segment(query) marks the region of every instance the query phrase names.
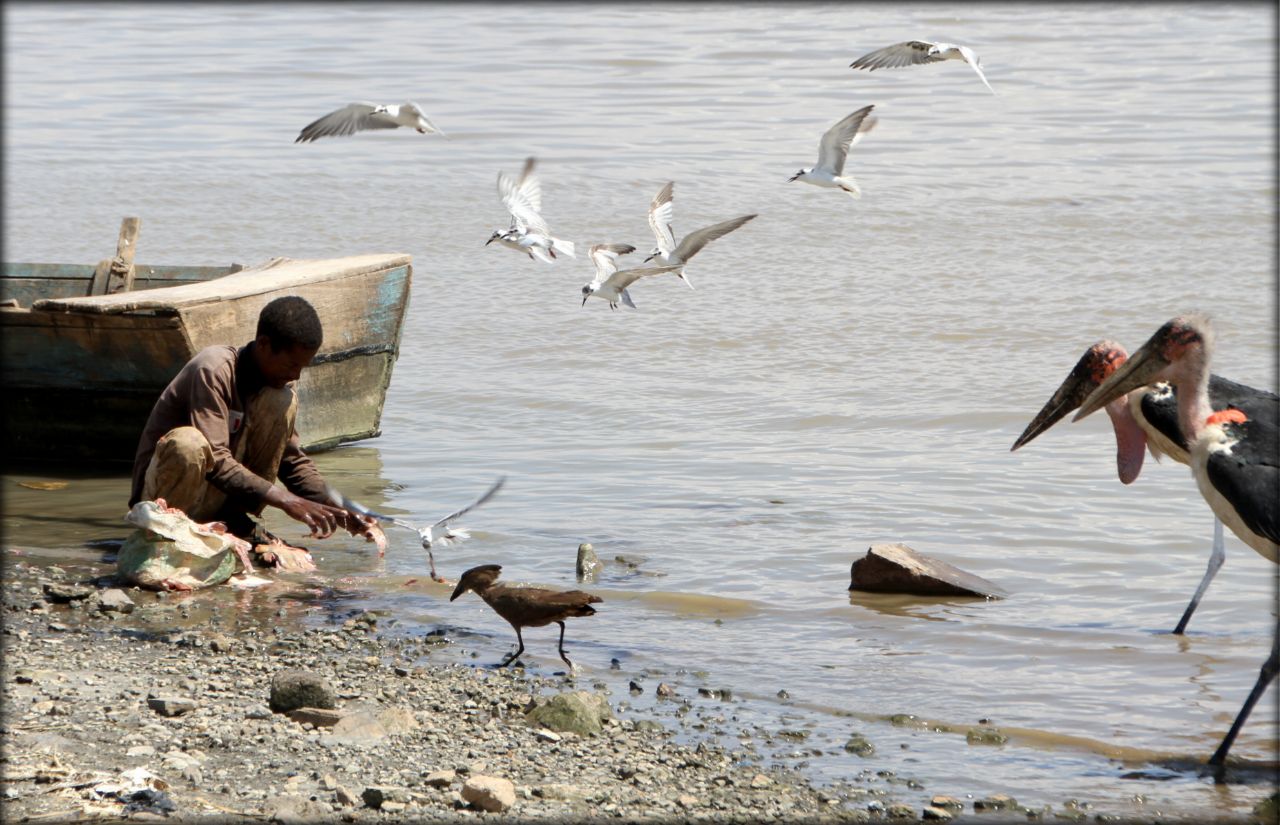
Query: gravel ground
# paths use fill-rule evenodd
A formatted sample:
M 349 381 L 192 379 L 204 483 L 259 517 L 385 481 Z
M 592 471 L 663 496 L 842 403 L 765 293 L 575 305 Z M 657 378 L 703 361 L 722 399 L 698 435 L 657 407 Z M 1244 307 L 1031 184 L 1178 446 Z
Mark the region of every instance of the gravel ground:
M 97 818 L 334 821 L 466 820 L 495 816 L 522 820 L 865 821 L 872 815 L 828 790 L 817 789 L 798 775 L 755 767 L 708 741 L 686 746 L 673 741 L 674 732 L 651 720 L 612 717 L 596 735 L 557 734 L 530 724 L 523 714 L 535 698 L 592 687 L 561 677 L 461 665 L 409 666 L 432 641 L 388 638 L 368 613 L 331 628 L 232 627 L 208 621 L 195 628 L 180 621 L 186 596 L 124 590 L 137 607 L 128 613 L 104 611 L 111 565 L 84 575 L 9 560 L 4 583 L 4 822 Z M 303 722 L 269 710 L 272 678 L 286 669 L 303 669 L 331 685 L 342 724 Z M 512 793 L 481 810 L 463 798 L 467 781 L 486 776 L 510 781 Z M 920 811 L 899 806 L 895 815 L 919 820 Z
M 1080 808 L 1030 810 L 1004 795 L 966 801 L 935 795 L 922 808 L 920 787 L 871 766 L 848 783 L 817 788 L 800 774 L 763 764 L 753 749 L 727 751 L 705 725 L 685 719 L 657 721 L 623 700 L 610 701 L 605 683 L 458 663 L 443 632 L 410 639 L 373 613 L 352 611 L 319 628 L 288 618 L 288 612 L 240 611 L 234 599 L 209 598 L 213 591 L 168 595 L 117 586 L 110 563 L 71 568 L 27 563 L 19 552 L 4 559 L 0 822 L 128 821 L 437 822 L 496 817 L 505 821 L 919 822 L 942 821 L 1001 823 L 1034 821 L 1119 822 L 1123 819 Z M 599 734 L 547 731 L 525 715 L 548 698 L 578 691 L 610 708 Z M 291 671 L 322 686 L 333 710 L 305 715 L 272 712 L 278 684 Z M 1245 821 L 1276 822 L 1276 795 Z

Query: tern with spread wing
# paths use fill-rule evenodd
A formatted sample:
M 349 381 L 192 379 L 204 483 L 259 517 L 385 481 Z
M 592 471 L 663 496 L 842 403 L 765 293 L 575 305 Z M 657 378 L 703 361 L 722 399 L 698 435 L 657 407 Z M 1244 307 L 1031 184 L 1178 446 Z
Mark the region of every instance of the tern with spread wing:
M 617 267 L 617 256 L 635 251 L 636 247 L 626 244 L 596 244 L 591 247 L 590 254 L 596 269 L 595 279 L 582 287 L 582 306 L 593 296 L 608 301 L 611 309 L 616 309 L 619 301 L 632 309 L 636 307 L 626 288 L 641 277 L 677 271 L 679 266 L 645 267 L 619 271 Z
M 485 503 L 499 491 L 507 478 L 502 476 L 482 495 L 470 504 L 447 515 L 426 527 L 419 527 L 409 522 L 376 512 L 350 499 L 332 487 L 328 488 L 330 497 L 337 505 L 362 515 L 391 523 L 404 528 L 413 530 L 419 534 L 423 548 L 428 552 L 431 578 L 442 581 L 436 572 L 432 550 L 435 545 L 448 547 L 456 542 L 469 537 L 469 532 L 461 526 L 451 527 L 452 522 L 474 509 Z
M 444 133 L 430 121 L 416 103 L 408 102 L 398 105 L 386 105 L 367 102 L 355 102 L 319 118 L 302 129 L 295 142 L 311 142 L 321 137 L 350 135 L 360 131 L 397 128 L 403 126 L 412 128 L 423 134 Z
M 850 64 L 851 68 L 873 71 L 879 68 L 890 68 L 939 62 L 946 60 L 962 60 L 971 66 L 988 89 L 994 94 L 994 90 L 984 75 L 978 55 L 969 47 L 947 43 L 935 43 L 927 41 L 912 40 L 879 49 L 862 56 Z
M 674 265 L 679 267 L 675 274 L 692 289 L 684 270 L 684 265 L 707 244 L 735 230 L 754 218 L 756 214 L 745 215 L 703 228 L 687 235 L 676 245 L 672 224 L 673 214 L 672 202 L 674 182 L 668 182 L 652 200 L 648 215 L 649 224 L 655 236 L 657 245 L 645 262 L 656 261 L 661 265 Z
M 869 105 L 854 112 L 842 119 L 825 132 L 820 142 L 818 163 L 814 167 L 802 169 L 788 180 L 799 181 L 822 187 L 840 189 L 856 199 L 861 196 L 860 189 L 852 176 L 843 174 L 849 148 L 861 132 L 869 130 L 875 122 L 865 123 L 874 106 Z
M 502 171 L 498 176 L 498 189 L 501 199 L 511 215 L 511 226 L 505 231 L 495 230 L 485 245 L 497 241 L 502 245 L 547 263 L 552 263 L 560 252 L 576 258 L 573 243 L 552 237 L 549 229 L 541 214 L 541 191 L 539 179 L 535 173 L 536 158 L 531 157 L 526 160 L 519 181 L 514 181 Z

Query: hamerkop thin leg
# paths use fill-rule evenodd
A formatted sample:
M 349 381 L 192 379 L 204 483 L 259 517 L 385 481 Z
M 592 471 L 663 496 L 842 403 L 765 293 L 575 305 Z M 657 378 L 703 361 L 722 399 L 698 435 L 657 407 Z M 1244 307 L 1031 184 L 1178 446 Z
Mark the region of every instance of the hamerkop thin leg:
M 565 623 L 557 619 L 557 623 L 560 627 L 559 647 L 558 648 L 560 656 L 566 663 L 572 672 L 574 668 L 572 663 L 567 656 L 563 648 L 563 642 L 565 630 Z
M 518 650 L 505 661 L 501 663 L 500 667 L 504 667 L 508 666 L 518 659 L 525 649 L 523 641 L 520 627 L 516 626 L 515 628 L 518 640 Z

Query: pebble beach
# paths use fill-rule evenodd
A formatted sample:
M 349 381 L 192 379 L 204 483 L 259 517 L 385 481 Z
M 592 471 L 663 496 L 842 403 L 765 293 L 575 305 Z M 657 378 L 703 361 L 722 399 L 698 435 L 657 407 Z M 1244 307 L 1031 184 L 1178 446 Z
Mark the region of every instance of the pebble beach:
M 365 612 L 331 628 L 241 628 L 232 616 L 223 626 L 181 627 L 185 605 L 203 594 L 162 594 L 126 588 L 127 602 L 111 589 L 110 569 L 68 572 L 8 561 L 4 594 L 5 822 L 59 821 L 114 817 L 294 821 L 454 821 L 494 815 L 551 822 L 593 819 L 863 822 L 871 814 L 848 806 L 847 795 L 816 788 L 795 774 L 752 766 L 738 755 L 711 744 L 679 745 L 663 724 L 610 711 L 597 734 L 557 732 L 529 723 L 524 714 L 536 698 L 597 689 L 564 676 L 538 676 L 516 669 L 406 664 L 449 642 L 439 635 L 423 645 L 381 631 L 378 617 Z M 308 722 L 270 709 L 272 676 L 289 669 L 311 673 L 333 687 L 336 712 Z M 488 782 L 500 791 L 475 803 L 466 787 Z
M 389 617 L 358 609 L 321 627 L 255 624 L 253 617 L 215 610 L 210 619 L 199 608 L 210 592 L 160 593 L 119 586 L 110 564 L 65 567 L 34 564 L 7 556 L 4 595 L 4 821 L 47 822 L 96 820 L 332 822 L 502 820 L 561 822 L 590 821 L 838 822 L 895 821 L 1130 821 L 1068 800 L 1059 808 L 1028 809 L 1007 795 L 929 794 L 921 805 L 922 783 L 875 768 L 873 748 L 865 771 L 843 783 L 819 787 L 799 773 L 767 763 L 751 746 L 736 751 L 688 729 L 693 717 L 722 721 L 733 713 L 730 691 L 684 696 L 662 684 L 677 712 L 660 720 L 630 712 L 626 697 L 611 696 L 606 683 L 513 668 L 432 662 L 432 654 L 454 644 L 443 631 L 414 639 L 397 633 Z M 588 732 L 549 722 L 538 710 L 565 696 L 584 697 L 600 710 Z M 292 676 L 324 687 L 330 707 L 281 711 L 282 683 Z M 1266 801 L 1254 813 L 1254 822 L 1275 821 Z M 1156 814 L 1149 822 L 1184 821 Z

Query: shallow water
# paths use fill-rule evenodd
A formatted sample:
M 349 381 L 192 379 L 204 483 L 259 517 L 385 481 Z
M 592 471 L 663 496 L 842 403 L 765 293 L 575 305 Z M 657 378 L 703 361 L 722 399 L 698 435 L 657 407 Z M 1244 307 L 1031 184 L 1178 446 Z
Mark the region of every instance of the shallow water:
M 721 725 L 732 739 L 756 726 L 811 729 L 801 745 L 751 736 L 761 753 L 831 782 L 886 768 L 920 780 L 929 794 L 1007 792 L 1033 807 L 1077 798 L 1121 816 L 1243 812 L 1270 789 L 1265 781 L 1218 786 L 1175 763 L 1211 753 L 1253 682 L 1274 630 L 1274 566 L 1228 535 L 1226 563 L 1183 638 L 1168 635 L 1204 569 L 1213 520 L 1184 466 L 1151 461 L 1131 488 L 1115 480 L 1113 440 L 1102 416 L 1059 426 L 1015 454 L 1007 449 L 1090 342 L 1109 336 L 1134 349 L 1167 318 L 1193 308 L 1210 313 L 1218 331 L 1215 372 L 1274 390 L 1274 65 L 1242 56 L 1274 53 L 1274 12 L 1265 6 L 822 5 L 148 7 L 8 4 L 5 9 L 5 260 L 95 262 L 111 252 L 121 216 L 141 216 L 140 262 L 209 264 L 385 252 L 413 254 L 416 282 L 379 438 L 316 457 L 322 469 L 352 498 L 412 518 L 444 515 L 508 473 L 508 487 L 468 519 L 474 539 L 436 557 L 443 574 L 497 561 L 509 580 L 571 588 L 577 543 L 589 540 L 604 561 L 599 615 L 569 623 L 567 646 L 584 673 L 643 709 L 658 679 L 734 690 Z M 486 663 L 510 650 L 511 630 L 472 595 L 449 604 L 447 586 L 430 584 L 413 535 L 396 530 L 386 559 L 348 538 L 313 544 L 326 586 L 355 596 L 287 603 L 319 622 L 336 610 L 387 608 L 411 634 L 444 626 Z M 644 210 L 664 181 L 675 180 L 676 235 L 744 212 L 760 217 L 705 249 L 688 270 L 696 292 L 667 277 L 635 285 L 636 312 L 579 305 L 592 242 L 651 244 Z M 60 470 L 12 475 L 4 483 L 6 542 L 35 552 L 123 534 L 124 475 Z M 998 583 L 1012 594 L 997 603 L 849 594 L 848 564 L 879 541 L 899 541 Z M 482 243 L 507 220 L 493 186 L 497 170 L 517 173 L 525 156 L 539 157 L 545 215 L 555 233 L 579 243 L 579 258 L 547 266 Z M 293 145 L 298 130 L 315 117 L 354 99 L 417 100 L 449 139 L 397 131 Z M 880 124 L 849 156 L 862 199 L 788 183 L 833 121 L 871 102 Z M 998 96 L 959 62 L 862 74 L 846 66 L 864 51 L 915 36 L 972 44 Z M 1276 759 L 1274 691 L 1258 707 L 1233 752 L 1250 760 Z M 555 627 L 527 633 L 529 667 L 555 671 Z M 1012 735 L 1006 746 L 968 745 L 962 733 L 984 717 Z M 894 726 L 885 717 L 900 712 L 954 728 L 958 735 Z M 854 729 L 875 743 L 877 756 L 863 761 L 840 747 Z M 33 478 L 66 478 L 66 490 L 37 492 L 15 484 Z M 647 668 L 646 693 L 629 700 L 626 682 Z

